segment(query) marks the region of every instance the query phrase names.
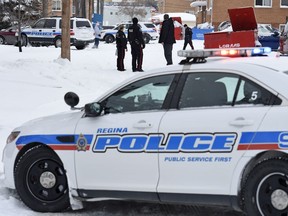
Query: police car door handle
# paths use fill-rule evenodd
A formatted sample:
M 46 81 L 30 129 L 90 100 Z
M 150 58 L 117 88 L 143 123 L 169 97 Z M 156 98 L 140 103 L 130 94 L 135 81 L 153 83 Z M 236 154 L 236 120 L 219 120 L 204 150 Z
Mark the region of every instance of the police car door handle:
M 254 121 L 252 120 L 247 119 L 240 117 L 238 118 L 237 118 L 234 120 L 229 122 L 230 125 L 235 126 L 249 126 L 254 124 Z
M 139 121 L 133 125 L 134 128 L 143 129 L 147 128 L 151 128 L 152 126 L 152 124 L 145 121 L 145 120 L 141 120 Z

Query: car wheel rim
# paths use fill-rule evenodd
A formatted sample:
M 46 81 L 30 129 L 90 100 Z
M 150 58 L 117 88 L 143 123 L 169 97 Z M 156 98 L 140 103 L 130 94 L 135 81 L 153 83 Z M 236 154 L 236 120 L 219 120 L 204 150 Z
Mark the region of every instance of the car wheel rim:
M 27 178 L 26 180 L 28 188 L 32 195 L 39 200 L 44 201 L 53 201 L 57 200 L 67 193 L 67 180 L 65 172 L 62 166 L 57 162 L 53 160 L 49 159 L 40 160 L 31 165 L 27 173 Z
M 56 41 L 56 45 L 57 47 L 61 47 L 61 40 L 59 39 L 57 40 Z
M 262 216 L 263 215 L 269 215 L 278 216 L 287 215 L 288 211 L 288 178 L 284 173 L 280 173 L 276 172 L 278 173 L 272 173 L 263 178 L 261 182 L 259 184 L 257 188 L 256 195 L 256 201 L 258 209 Z
M 0 39 L 0 44 L 4 44 L 4 40 L 1 36 Z

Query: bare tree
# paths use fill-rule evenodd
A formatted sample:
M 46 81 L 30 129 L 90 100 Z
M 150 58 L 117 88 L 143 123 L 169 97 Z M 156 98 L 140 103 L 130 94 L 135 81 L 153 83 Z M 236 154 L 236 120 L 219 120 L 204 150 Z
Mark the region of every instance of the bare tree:
M 119 2 L 120 9 L 119 10 L 119 14 L 127 15 L 128 16 L 132 19 L 134 17 L 144 17 L 146 16 L 146 12 L 145 8 L 146 2 L 145 0 L 136 0 L 133 2 L 131 2 L 127 0 L 123 0 L 120 4 Z

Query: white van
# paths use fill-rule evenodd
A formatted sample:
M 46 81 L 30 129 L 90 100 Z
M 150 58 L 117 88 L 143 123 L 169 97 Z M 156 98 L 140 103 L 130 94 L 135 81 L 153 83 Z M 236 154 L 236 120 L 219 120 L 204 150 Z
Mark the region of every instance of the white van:
M 26 39 L 32 46 L 49 45 L 55 45 L 55 47 L 61 47 L 61 17 L 53 17 L 49 18 L 42 18 L 35 22 L 31 27 L 25 28 L 22 30 L 22 34 Z M 70 35 L 71 45 L 75 46 L 78 49 L 84 49 L 87 44 L 94 42 L 94 31 L 91 23 L 88 19 L 82 18 L 71 18 L 70 21 Z

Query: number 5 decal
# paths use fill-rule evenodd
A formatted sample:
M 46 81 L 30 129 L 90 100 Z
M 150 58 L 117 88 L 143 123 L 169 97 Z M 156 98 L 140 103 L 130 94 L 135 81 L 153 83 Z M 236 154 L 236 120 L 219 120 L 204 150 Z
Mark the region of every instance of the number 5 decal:
M 253 91 L 251 95 L 251 98 L 250 99 L 254 101 L 255 100 L 256 100 L 258 96 L 256 95 L 258 95 L 258 91 Z

